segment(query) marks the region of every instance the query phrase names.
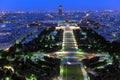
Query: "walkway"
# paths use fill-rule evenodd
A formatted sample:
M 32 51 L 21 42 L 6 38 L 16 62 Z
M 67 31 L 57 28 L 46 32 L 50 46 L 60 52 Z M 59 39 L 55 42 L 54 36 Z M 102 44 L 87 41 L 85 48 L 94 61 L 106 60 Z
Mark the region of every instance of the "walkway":
M 75 39 L 74 32 L 73 34 L 73 29 L 69 28 L 71 27 L 67 27 L 64 29 L 63 38 L 62 52 L 59 53 L 62 55 L 63 55 L 61 59 L 62 59 L 61 69 L 60 80 L 87 80 L 87 74 L 85 70 L 81 61 L 80 60 L 80 56 L 77 55 L 77 52 L 78 48 L 77 43 Z

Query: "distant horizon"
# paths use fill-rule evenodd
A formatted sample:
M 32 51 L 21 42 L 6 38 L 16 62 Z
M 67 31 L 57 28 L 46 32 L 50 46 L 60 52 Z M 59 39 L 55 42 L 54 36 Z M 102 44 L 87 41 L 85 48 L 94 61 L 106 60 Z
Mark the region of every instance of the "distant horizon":
M 58 9 L 58 5 L 61 5 L 59 4 L 63 5 L 63 11 L 75 11 L 79 10 L 77 11 L 84 10 L 120 10 L 120 4 L 119 6 L 120 0 L 91 0 L 93 1 L 85 0 L 74 0 L 76 1 L 70 0 L 56 0 L 52 1 L 48 0 L 11 0 L 13 1 L 9 0 L 0 0 L 0 11 L 57 11 Z
M 58 12 L 58 10 L 15 10 L 17 11 L 13 10 L 0 10 L 0 12 Z M 102 10 L 63 10 L 63 12 L 68 12 L 72 11 L 70 12 L 74 11 L 73 12 L 86 11 L 120 11 L 120 10 L 115 9 L 117 10 L 113 9 L 115 10 L 109 9 L 104 9 Z

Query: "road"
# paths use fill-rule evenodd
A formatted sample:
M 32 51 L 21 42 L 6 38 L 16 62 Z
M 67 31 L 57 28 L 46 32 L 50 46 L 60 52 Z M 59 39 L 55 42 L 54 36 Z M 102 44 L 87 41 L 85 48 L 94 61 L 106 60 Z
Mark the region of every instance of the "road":
M 78 49 L 77 43 L 73 32 L 73 31 L 74 30 L 69 27 L 67 27 L 65 26 L 63 34 L 63 40 L 62 51 L 57 53 L 59 54 L 59 58 L 60 57 L 62 61 L 61 68 L 60 80 L 87 80 L 87 74 L 85 70 L 81 61 L 81 58 L 85 57 L 83 55 L 85 54 L 84 52 L 81 56 L 81 54 L 77 53 Z
M 62 49 L 59 51 L 53 53 L 48 56 L 55 57 L 56 57 L 60 58 L 62 62 L 61 63 L 60 77 L 56 79 L 52 79 L 55 80 L 88 80 L 88 76 L 86 71 L 82 62 L 82 59 L 89 58 L 91 58 L 95 56 L 94 54 L 90 54 L 80 51 L 79 51 L 75 37 L 73 31 L 75 29 L 79 29 L 79 27 L 71 26 L 60 26 L 62 27 L 57 27 L 57 29 L 62 29 L 64 30 L 63 34 L 63 38 Z

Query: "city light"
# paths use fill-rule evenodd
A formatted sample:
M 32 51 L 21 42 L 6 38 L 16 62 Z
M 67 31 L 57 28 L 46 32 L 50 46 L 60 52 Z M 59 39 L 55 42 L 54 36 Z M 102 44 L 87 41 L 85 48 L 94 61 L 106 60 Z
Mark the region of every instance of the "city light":
M 48 0 L 47 3 L 43 0 L 35 1 L 32 0 L 28 1 L 22 1 L 24 0 L 18 1 L 12 0 L 12 2 L 8 0 L 4 1 L 1 1 L 0 16 L 0 74 L 0 80 L 119 80 L 120 78 L 119 73 L 120 75 L 120 14 L 119 5 L 120 1 L 115 1 L 109 0 L 109 2 L 104 0 L 98 1 L 94 0 L 86 5 L 86 1 L 81 1 L 59 0 L 52 3 Z M 21 5 L 20 7 L 20 3 L 24 3 Z M 114 6 L 111 4 L 115 4 Z

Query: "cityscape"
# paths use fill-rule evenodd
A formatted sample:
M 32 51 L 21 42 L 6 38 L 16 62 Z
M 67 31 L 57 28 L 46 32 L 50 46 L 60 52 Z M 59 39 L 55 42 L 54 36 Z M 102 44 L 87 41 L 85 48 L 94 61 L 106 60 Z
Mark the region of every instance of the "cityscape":
M 64 10 L 65 7 L 61 4 L 58 4 L 56 10 L 43 10 L 45 11 L 38 10 L 34 11 L 34 10 L 27 11 L 29 10 L 17 10 L 13 11 L 9 10 L 0 10 L 0 80 L 120 80 L 120 14 L 120 10 L 115 9 L 93 10 Z

